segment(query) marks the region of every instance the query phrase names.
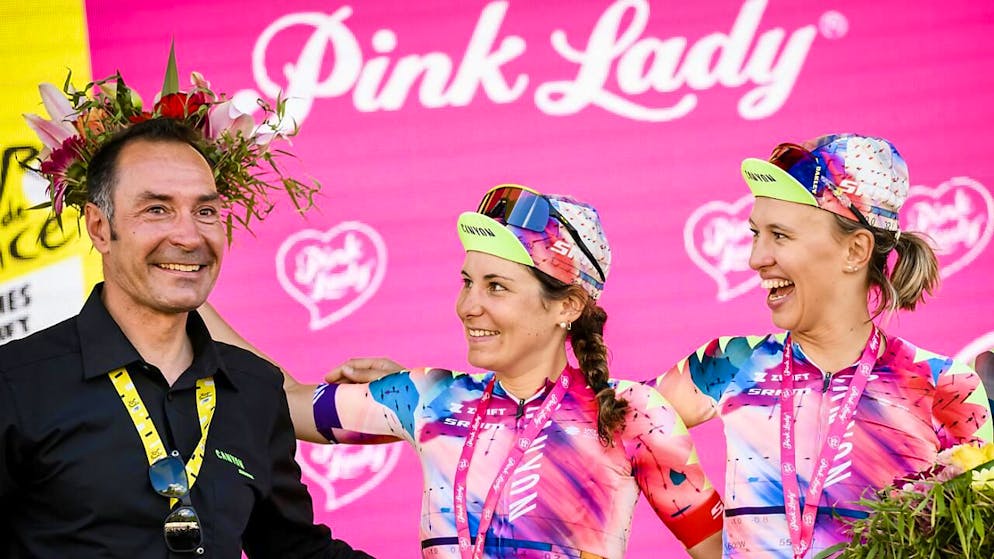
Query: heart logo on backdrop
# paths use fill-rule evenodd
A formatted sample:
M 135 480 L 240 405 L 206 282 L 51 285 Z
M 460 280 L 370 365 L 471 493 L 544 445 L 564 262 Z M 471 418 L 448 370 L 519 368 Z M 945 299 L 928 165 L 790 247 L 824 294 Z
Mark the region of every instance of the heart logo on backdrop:
M 299 442 L 296 459 L 305 478 L 322 489 L 325 495 L 324 511 L 332 511 L 343 507 L 365 495 L 380 484 L 394 469 L 399 459 L 403 444 L 339 445 L 315 444 Z M 315 498 L 315 507 L 319 506 L 319 499 Z
M 752 235 L 748 225 L 748 216 L 752 206 L 753 197 L 750 193 L 735 202 L 711 201 L 696 209 L 686 221 L 684 229 L 684 244 L 686 252 L 693 262 L 716 282 L 718 287 L 717 299 L 722 302 L 735 298 L 759 285 L 760 279 L 748 264 L 752 243 Z
M 373 228 L 360 222 L 351 221 L 342 223 L 325 232 L 310 229 L 300 231 L 288 237 L 281 245 L 276 256 L 277 277 L 285 291 L 308 310 L 310 315 L 309 328 L 314 331 L 323 328 L 349 315 L 371 298 L 378 288 L 386 272 L 387 262 L 386 246 L 381 237 Z
M 908 198 L 901 210 L 902 228 L 927 234 L 936 244 L 942 278 L 947 278 L 970 264 L 988 245 L 994 232 L 994 199 L 984 185 L 968 177 L 954 177 L 934 188 L 923 186 L 915 186 L 910 189 Z

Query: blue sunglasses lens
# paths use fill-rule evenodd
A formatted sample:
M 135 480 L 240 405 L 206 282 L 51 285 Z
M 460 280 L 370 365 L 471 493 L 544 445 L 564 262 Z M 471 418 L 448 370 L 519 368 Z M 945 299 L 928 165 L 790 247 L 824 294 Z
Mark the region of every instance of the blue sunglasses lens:
M 807 150 L 794 144 L 781 144 L 774 151 L 770 159 L 771 163 L 782 169 L 795 179 L 809 192 L 816 197 L 820 196 L 824 188 L 823 183 L 819 179 L 821 175 L 821 167 L 816 157 Z
M 541 196 L 518 187 L 512 187 L 508 186 L 492 190 L 485 196 L 478 209 L 480 213 L 505 224 L 537 232 L 544 232 L 550 218 L 550 206 L 548 200 Z
M 545 231 L 550 217 L 550 206 L 548 201 L 544 198 L 524 191 L 519 197 L 516 203 L 506 217 L 506 223 L 510 225 L 537 232 Z

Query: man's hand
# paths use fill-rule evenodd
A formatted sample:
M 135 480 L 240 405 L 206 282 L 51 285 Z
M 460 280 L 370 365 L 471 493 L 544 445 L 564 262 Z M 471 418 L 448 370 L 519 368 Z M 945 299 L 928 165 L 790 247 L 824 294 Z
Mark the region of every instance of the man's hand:
M 346 384 L 355 383 L 368 383 L 398 371 L 405 370 L 405 367 L 388 358 L 382 357 L 380 358 L 352 358 L 336 367 L 326 374 L 324 378 L 325 382 Z

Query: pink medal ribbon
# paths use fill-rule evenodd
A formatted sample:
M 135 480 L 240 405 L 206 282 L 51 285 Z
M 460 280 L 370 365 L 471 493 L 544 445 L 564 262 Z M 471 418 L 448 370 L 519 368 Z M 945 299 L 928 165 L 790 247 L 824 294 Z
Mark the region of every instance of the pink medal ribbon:
M 795 448 L 794 385 L 792 361 L 792 345 L 789 333 L 784 342 L 780 421 L 781 433 L 781 470 L 786 516 L 795 559 L 802 559 L 810 549 L 818 504 L 837 451 L 875 364 L 881 339 L 879 332 L 875 325 L 858 363 L 857 368 L 840 411 L 830 423 L 827 437 L 822 444 L 812 477 L 806 493 L 803 516 L 800 509 L 800 493 L 797 475 Z
M 556 382 L 554 387 L 532 419 L 526 423 L 524 430 L 518 435 L 503 464 L 493 482 L 481 512 L 475 545 L 471 541 L 467 511 L 467 476 L 477 441 L 492 398 L 496 377 L 489 382 L 479 403 L 461 453 L 454 479 L 454 503 L 459 550 L 463 559 L 482 559 L 487 531 L 491 523 L 498 499 L 507 481 L 523 454 L 530 446 L 532 442 L 562 403 L 563 397 L 571 387 L 580 381 L 579 372 L 567 365 Z

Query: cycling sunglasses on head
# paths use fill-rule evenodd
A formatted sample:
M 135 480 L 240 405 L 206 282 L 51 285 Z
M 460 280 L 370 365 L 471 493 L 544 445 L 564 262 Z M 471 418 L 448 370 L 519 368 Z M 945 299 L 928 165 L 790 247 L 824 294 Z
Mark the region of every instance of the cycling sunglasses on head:
M 171 511 L 164 520 L 164 535 L 167 547 L 170 551 L 179 553 L 194 552 L 203 545 L 202 527 L 199 518 L 190 501 L 189 494 L 190 487 L 185 466 L 176 453 L 153 463 L 149 469 L 149 476 L 153 489 L 162 496 L 180 501 L 179 506 Z
M 550 218 L 556 219 L 567 231 L 577 246 L 596 270 L 600 277 L 600 281 L 605 281 L 605 275 L 602 269 L 573 226 L 560 214 L 546 197 L 533 190 L 520 186 L 505 185 L 497 187 L 486 193 L 476 212 L 509 225 L 536 232 L 544 232 Z
M 817 157 L 804 147 L 790 143 L 784 143 L 777 146 L 770 157 L 769 162 L 783 170 L 800 183 L 803 188 L 820 200 L 824 194 L 827 185 L 838 200 L 848 200 L 848 197 L 840 196 L 830 179 L 822 182 L 823 166 Z M 872 229 L 871 225 L 854 204 L 849 203 L 848 208 L 863 226 Z

